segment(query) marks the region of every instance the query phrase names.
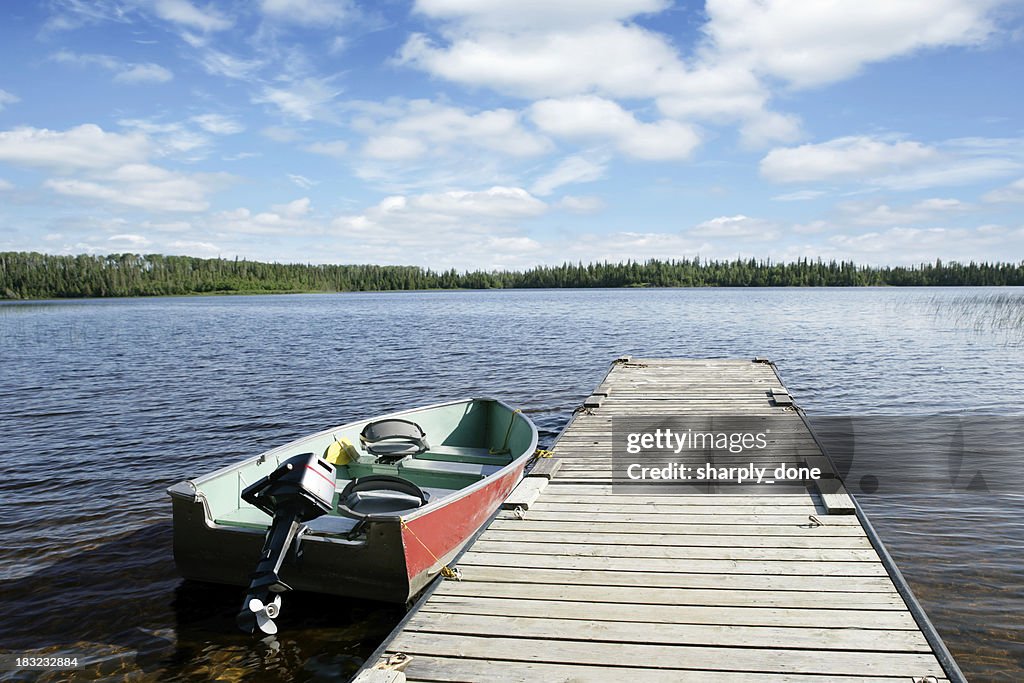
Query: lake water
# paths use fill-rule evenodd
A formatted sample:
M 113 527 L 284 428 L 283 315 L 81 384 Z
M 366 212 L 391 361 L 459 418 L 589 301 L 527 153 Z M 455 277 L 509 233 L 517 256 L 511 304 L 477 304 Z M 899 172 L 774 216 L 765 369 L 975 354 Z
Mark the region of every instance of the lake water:
M 0 650 L 34 653 L 76 652 L 91 662 L 78 679 L 140 680 L 325 681 L 353 672 L 401 618 L 400 608 L 291 594 L 282 614 L 279 647 L 272 649 L 234 630 L 241 589 L 185 584 L 175 574 L 171 552 L 168 486 L 325 427 L 402 408 L 476 395 L 493 395 L 528 411 L 549 444 L 616 356 L 771 357 L 796 400 L 810 413 L 1002 415 L 1024 420 L 1024 336 L 1018 316 L 1024 305 L 1012 289 L 781 289 L 571 290 L 379 293 L 7 303 L 0 306 L 0 439 L 5 465 L 0 487 L 0 576 L 4 615 L 0 628 Z M 954 655 L 971 681 L 1024 679 L 1024 484 L 999 494 L 864 496 L 861 502 Z M 64 673 L 41 680 L 67 680 Z

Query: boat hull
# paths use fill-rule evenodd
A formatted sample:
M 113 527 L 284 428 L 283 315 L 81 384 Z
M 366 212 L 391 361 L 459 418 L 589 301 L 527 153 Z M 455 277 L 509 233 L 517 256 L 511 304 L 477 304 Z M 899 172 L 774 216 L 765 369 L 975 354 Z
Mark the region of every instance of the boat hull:
M 396 603 L 406 603 L 428 585 L 446 564 L 450 564 L 472 537 L 487 522 L 523 476 L 524 469 L 536 445 L 536 431 L 530 423 L 533 436 L 529 449 L 524 449 L 512 462 L 470 487 L 437 503 L 396 515 L 369 518 L 359 536 L 349 539 L 344 531 L 352 528 L 354 521 L 333 517 L 327 520 L 340 528 L 332 533 L 329 524 L 311 524 L 312 531 L 301 535 L 297 550 L 293 550 L 281 568 L 280 578 L 293 589 Z M 243 586 L 247 586 L 262 549 L 267 528 L 256 525 L 249 527 L 218 523 L 199 479 L 170 487 L 174 525 L 174 554 L 179 573 L 186 579 Z

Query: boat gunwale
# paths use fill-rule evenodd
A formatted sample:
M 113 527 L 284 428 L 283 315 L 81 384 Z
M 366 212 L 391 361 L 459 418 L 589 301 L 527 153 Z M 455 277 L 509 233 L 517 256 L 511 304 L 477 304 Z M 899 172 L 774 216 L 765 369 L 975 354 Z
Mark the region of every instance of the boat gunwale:
M 451 406 L 479 402 L 493 402 L 507 409 L 512 419 L 522 419 L 531 430 L 531 442 L 524 452 L 502 467 L 467 486 L 457 490 L 453 493 L 423 506 L 398 513 L 370 514 L 366 520 L 370 522 L 393 522 L 410 521 L 444 507 L 476 492 L 495 480 L 504 477 L 510 472 L 525 465 L 524 459 L 531 457 L 537 449 L 538 437 L 537 426 L 518 409 L 499 399 L 488 397 L 473 397 L 437 403 L 353 421 L 332 427 L 304 436 L 241 461 L 218 469 L 210 473 L 175 483 L 166 490 L 171 497 L 183 497 L 194 501 L 200 497 L 205 498 L 200 488 L 203 483 L 241 468 L 262 458 L 268 458 L 308 440 L 330 435 L 340 430 L 377 420 L 388 419 Z M 234 529 L 218 523 L 212 518 L 208 507 L 204 505 L 208 524 Z M 177 488 L 188 483 L 192 489 L 191 495 Z M 330 538 L 334 534 L 316 533 L 318 537 Z

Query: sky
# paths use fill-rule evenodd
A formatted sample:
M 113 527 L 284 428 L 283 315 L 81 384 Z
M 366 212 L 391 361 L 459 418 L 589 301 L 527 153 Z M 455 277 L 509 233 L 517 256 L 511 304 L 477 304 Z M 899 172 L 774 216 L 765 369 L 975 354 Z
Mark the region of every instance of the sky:
M 53 0 L 0 5 L 0 251 L 37 251 L 58 254 L 158 253 L 302 263 L 412 264 L 439 269 L 521 269 L 540 264 L 658 258 L 844 259 L 879 266 L 955 260 L 1024 261 L 1024 3 L 1019 0 L 516 0 L 381 0 L 241 0 L 208 3 L 185 0 Z

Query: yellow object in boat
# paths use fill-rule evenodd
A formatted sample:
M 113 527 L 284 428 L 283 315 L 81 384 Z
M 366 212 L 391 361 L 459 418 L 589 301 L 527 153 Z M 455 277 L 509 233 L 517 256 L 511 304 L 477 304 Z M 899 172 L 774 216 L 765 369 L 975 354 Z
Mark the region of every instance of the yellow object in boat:
M 323 455 L 324 459 L 336 466 L 341 466 L 346 465 L 359 459 L 359 452 L 352 443 L 346 438 L 336 439 L 336 440 L 328 446 Z

